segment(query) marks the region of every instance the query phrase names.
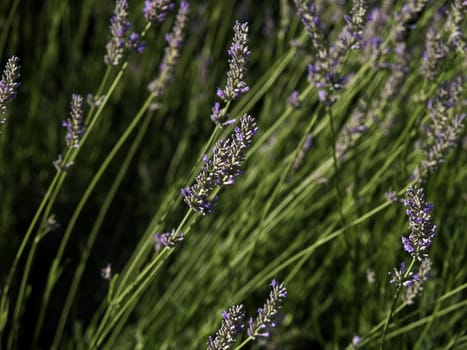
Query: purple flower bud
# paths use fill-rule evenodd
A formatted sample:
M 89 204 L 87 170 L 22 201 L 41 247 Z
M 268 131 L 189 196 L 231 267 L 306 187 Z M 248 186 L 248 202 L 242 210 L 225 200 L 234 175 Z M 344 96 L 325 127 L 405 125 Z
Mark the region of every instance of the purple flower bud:
M 234 26 L 234 35 L 232 43 L 228 51 L 230 57 L 229 62 L 229 70 L 227 73 L 227 80 L 226 87 L 223 89 L 217 88 L 217 96 L 225 102 L 233 101 L 250 90 L 244 79 L 246 74 L 247 59 L 250 54 L 247 44 L 248 42 L 248 23 L 244 23 L 236 22 Z

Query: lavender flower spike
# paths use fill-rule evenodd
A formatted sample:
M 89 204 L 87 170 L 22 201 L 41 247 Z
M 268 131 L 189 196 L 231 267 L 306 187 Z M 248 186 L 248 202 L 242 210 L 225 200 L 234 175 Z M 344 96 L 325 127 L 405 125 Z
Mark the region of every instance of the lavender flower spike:
M 430 276 L 432 262 L 428 257 L 428 250 L 436 233 L 436 227 L 433 223 L 430 213 L 433 208 L 433 204 L 426 202 L 423 190 L 414 186 L 407 189 L 407 199 L 403 202 L 407 208 L 406 213 L 409 218 L 409 233 L 408 237 L 402 235 L 402 243 L 405 251 L 409 253 L 417 264 L 414 271 L 407 270 L 405 262 L 401 264 L 399 269 L 395 269 L 390 275 L 392 276 L 390 283 L 394 284 L 399 288 L 406 288 L 402 298 L 405 304 L 412 304 L 414 299 L 423 289 L 423 284 Z
M 104 57 L 104 61 L 107 65 L 111 65 L 115 66 L 120 64 L 123 57 L 126 40 L 126 35 L 131 26 L 128 17 L 128 4 L 127 0 L 116 0 L 114 12 L 114 16 L 110 20 L 110 27 L 111 37 L 109 41 L 106 46 L 107 53 Z
M 249 88 L 245 81 L 247 60 L 251 52 L 248 49 L 247 42 L 248 44 L 248 23 L 241 23 L 237 21 L 234 26 L 234 35 L 232 44 L 228 51 L 230 57 L 229 62 L 229 70 L 227 74 L 227 80 L 226 87 L 223 89 L 218 88 L 217 93 L 218 97 L 222 99 L 225 103 L 236 99 L 240 96 L 247 92 Z
M 294 0 L 297 10 L 299 16 L 302 22 L 305 27 L 319 58 L 324 60 L 328 55 L 328 50 L 325 44 L 324 35 L 321 20 L 320 20 L 317 7 L 313 4 L 306 0 Z
M 143 11 L 144 15 L 146 19 L 149 23 L 155 24 L 163 22 L 166 16 L 167 12 L 172 10 L 174 8 L 174 4 L 169 0 L 146 0 Z
M 283 282 L 279 283 L 273 279 L 270 284 L 272 289 L 266 302 L 263 307 L 258 309 L 258 315 L 256 319 L 250 318 L 247 332 L 248 336 L 254 339 L 258 336 L 267 337 L 270 335 L 270 329 L 276 327 L 276 322 L 279 315 L 279 311 L 285 298 L 287 297 L 287 291 Z
M 73 94 L 72 97 L 70 117 L 69 119 L 63 121 L 62 126 L 67 129 L 67 133 L 65 138 L 68 148 L 79 148 L 80 144 L 80 140 L 84 132 L 83 109 L 83 97 L 77 94 Z
M 180 8 L 177 14 L 174 25 L 171 32 L 165 36 L 168 45 L 165 49 L 164 57 L 160 66 L 159 76 L 149 84 L 148 88 L 151 93 L 156 96 L 160 96 L 163 94 L 168 83 L 172 77 L 174 68 L 180 53 L 180 49 L 184 36 L 186 24 L 188 20 L 189 8 L 189 3 L 185 1 L 181 1 Z
M 203 215 L 209 214 L 213 212 L 215 203 L 217 202 L 217 196 L 214 196 L 214 192 L 220 188 L 234 184 L 237 177 L 243 174 L 241 167 L 246 158 L 246 153 L 252 142 L 253 138 L 257 132 L 256 122 L 254 118 L 245 113 L 241 120 L 240 127 L 236 127 L 233 134 L 226 140 L 219 140 L 216 144 L 214 148 L 212 157 L 203 156 L 203 165 L 200 174 L 195 178 L 195 183 L 191 186 L 181 189 L 181 194 L 184 198 L 184 201 L 193 209 L 198 211 Z
M 465 114 L 455 114 L 454 117 L 450 116 L 450 110 L 461 105 L 461 96 L 465 81 L 463 77 L 457 77 L 451 81 L 443 82 L 437 90 L 435 98 L 429 100 L 428 107 L 431 119 L 431 123 L 424 128 L 427 139 L 426 145 L 424 147 L 425 158 L 421 163 L 414 171 L 413 177 L 424 182 L 428 176 L 438 169 L 439 166 L 444 162 L 449 151 L 456 146 L 463 131 L 465 120 Z
M 220 349 L 227 350 L 231 349 L 236 340 L 237 335 L 243 331 L 244 325 L 244 320 L 245 314 L 243 305 L 236 305 L 231 307 L 228 311 L 223 310 L 222 315 L 223 320 L 219 329 L 216 333 L 216 338 L 209 337 L 209 340 L 207 344 L 207 350 L 216 350 Z
M 0 82 L 0 114 L 4 114 L 7 110 L 7 106 L 16 96 L 17 90 L 20 85 L 17 81 L 20 76 L 20 71 L 19 58 L 15 56 L 11 56 L 8 60 L 3 71 L 2 78 Z M 4 124 L 4 120 L 0 120 L 0 124 Z
M 427 252 L 436 233 L 436 227 L 433 223 L 432 218 L 430 213 L 433 208 L 433 204 L 426 202 L 424 193 L 422 188 L 413 187 L 409 187 L 407 194 L 408 198 L 404 200 L 404 204 L 407 208 L 406 213 L 409 218 L 409 233 L 408 237 L 403 236 L 402 239 L 405 250 L 416 259 L 421 261 L 423 257 L 427 257 Z
M 111 36 L 106 46 L 107 53 L 104 57 L 105 64 L 115 66 L 119 65 L 122 62 L 126 47 L 134 50 L 141 54 L 144 50 L 146 44 L 141 39 L 141 35 L 137 33 L 128 34 L 131 26 L 128 13 L 128 0 L 116 0 L 114 12 L 114 16 L 110 20 L 110 27 Z

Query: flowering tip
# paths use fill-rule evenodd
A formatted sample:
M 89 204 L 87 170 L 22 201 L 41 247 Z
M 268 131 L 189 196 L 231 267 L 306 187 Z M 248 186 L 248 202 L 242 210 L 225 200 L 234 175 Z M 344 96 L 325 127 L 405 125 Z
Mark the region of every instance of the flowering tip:
M 143 9 L 143 13 L 145 17 L 148 22 L 154 25 L 158 24 L 164 21 L 166 17 L 167 12 L 173 10 L 175 4 L 169 0 L 145 0 L 144 8 Z M 189 8 L 184 0 L 181 5 L 185 10 Z
M 20 71 L 19 58 L 15 56 L 11 56 L 8 60 L 3 71 L 2 76 L 0 82 L 0 114 L 4 114 L 7 110 L 7 106 L 12 100 L 16 98 L 18 87 L 19 89 L 20 83 L 16 81 L 20 78 Z

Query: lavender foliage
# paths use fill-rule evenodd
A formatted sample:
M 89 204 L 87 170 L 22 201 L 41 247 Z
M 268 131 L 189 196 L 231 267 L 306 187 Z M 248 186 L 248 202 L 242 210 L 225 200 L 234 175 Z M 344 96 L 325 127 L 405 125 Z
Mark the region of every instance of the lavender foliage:
M 263 307 L 258 309 L 258 314 L 256 319 L 250 318 L 248 322 L 248 327 L 247 332 L 248 336 L 254 339 L 257 337 L 269 337 L 271 328 L 276 328 L 280 309 L 284 300 L 287 296 L 287 291 L 283 282 L 279 284 L 276 280 L 272 280 L 270 286 L 271 284 L 272 289 L 266 302 Z
M 213 194 L 222 187 L 233 185 L 237 177 L 243 174 L 241 167 L 246 158 L 246 153 L 252 142 L 257 132 L 256 122 L 254 118 L 246 113 L 241 119 L 240 126 L 235 128 L 234 132 L 227 140 L 219 140 L 216 144 L 213 150 L 213 154 L 211 158 L 206 155 L 203 156 L 203 166 L 193 185 L 185 188 L 181 188 L 181 193 L 186 203 L 193 209 L 204 215 L 212 213 L 218 197 Z
M 2 78 L 0 81 L 0 114 L 6 113 L 8 104 L 16 97 L 17 91 L 21 83 L 17 82 L 20 77 L 20 72 L 19 57 L 13 56 L 8 59 L 2 74 Z M 4 119 L 0 119 L 0 124 L 2 124 L 6 121 Z
M 223 319 L 220 327 L 216 334 L 215 338 L 209 337 L 209 340 L 207 344 L 207 350 L 216 350 L 220 349 L 227 350 L 232 349 L 232 347 L 235 343 L 239 333 L 243 332 L 244 326 L 244 322 L 245 314 L 243 305 L 236 305 L 231 307 L 228 311 L 222 311 L 222 317 Z

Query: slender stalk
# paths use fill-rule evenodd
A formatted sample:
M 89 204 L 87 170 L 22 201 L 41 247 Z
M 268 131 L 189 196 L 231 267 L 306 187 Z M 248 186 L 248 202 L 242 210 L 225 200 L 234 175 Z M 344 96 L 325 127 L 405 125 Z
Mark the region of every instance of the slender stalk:
M 392 317 L 401 293 L 402 287 L 403 286 L 399 285 L 394 296 L 391 306 L 385 321 L 380 341 L 379 349 L 382 350 L 384 349 L 386 334 Z M 404 274 L 404 278 L 406 278 L 410 273 L 412 269 L 415 264 L 416 260 L 417 259 L 413 258 L 409 266 Z
M 272 194 L 268 199 L 262 213 L 260 222 L 264 222 L 263 221 L 274 201 L 276 197 L 280 192 L 285 181 L 290 172 L 295 160 L 299 153 L 303 145 L 306 141 L 307 135 L 311 130 L 315 123 L 318 117 L 319 111 L 314 114 L 312 118 L 310 118 L 309 122 L 304 132 L 300 141 L 297 146 L 293 152 L 293 156 L 289 158 L 289 160 L 277 183 L 274 187 L 274 190 Z
M 115 195 L 127 171 L 132 160 L 142 141 L 151 120 L 152 114 L 147 114 L 129 151 L 123 162 L 108 194 L 100 210 L 87 241 L 85 248 L 81 256 L 80 262 L 77 268 L 63 308 L 61 312 L 60 318 L 52 345 L 52 349 L 58 348 L 69 313 L 77 292 L 80 281 L 86 267 L 86 264 L 100 228 Z
M 65 231 L 56 256 L 49 271 L 48 278 L 41 307 L 41 311 L 40 315 L 45 314 L 45 310 L 49 302 L 51 293 L 58 279 L 60 269 L 59 266 L 72 231 L 77 221 L 80 214 L 97 184 L 116 154 L 123 145 L 134 129 L 138 124 L 153 101 L 153 96 L 151 95 L 142 107 L 135 118 L 114 146 L 94 176 L 80 200 L 75 210 Z M 42 324 L 42 321 L 37 324 Z
M 31 222 L 25 235 L 17 252 L 3 291 L 1 304 L 3 308 L 11 283 L 20 259 L 23 254 L 37 224 L 42 216 L 42 225 L 44 225 L 50 214 L 51 209 L 67 175 L 66 171 L 58 171 L 54 176 Z M 23 273 L 20 288 L 16 302 L 15 310 L 20 310 L 23 300 L 25 294 L 24 289 L 30 273 L 30 269 L 35 253 L 35 246 L 33 251 L 28 254 L 28 260 L 31 260 L 31 264 L 27 264 Z M 63 159 L 63 165 L 74 159 L 79 151 L 68 149 Z M 110 69 L 108 67 L 98 90 L 102 89 L 109 76 Z M 34 245 L 38 244 L 41 238 L 41 227 L 37 231 Z M 80 143 L 85 143 L 84 139 L 92 129 L 92 123 L 88 128 Z M 18 323 L 19 311 L 15 311 L 15 315 L 13 321 L 13 325 Z M 98 118 L 99 112 L 94 118 L 94 123 Z M 90 110 L 87 119 L 89 119 L 92 113 Z M 104 108 L 102 105 L 100 111 Z M 43 317 L 39 317 L 40 321 Z

